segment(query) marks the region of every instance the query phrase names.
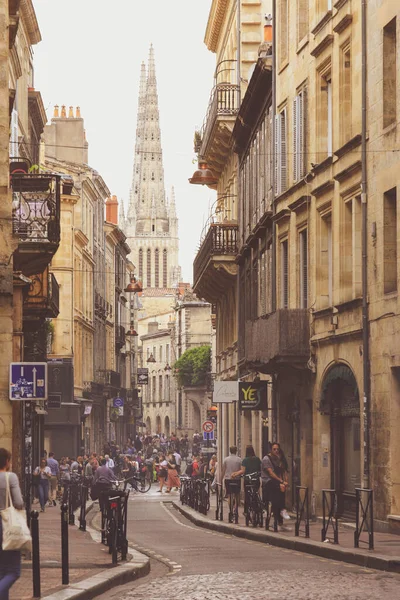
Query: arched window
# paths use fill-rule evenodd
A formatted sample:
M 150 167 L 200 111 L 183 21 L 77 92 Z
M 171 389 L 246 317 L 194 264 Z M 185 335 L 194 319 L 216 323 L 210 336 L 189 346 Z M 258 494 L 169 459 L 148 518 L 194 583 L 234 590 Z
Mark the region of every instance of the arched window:
M 151 248 L 147 249 L 147 287 L 151 287 Z
M 168 268 L 167 249 L 164 249 L 163 252 L 163 286 L 164 288 L 168 287 L 168 274 L 167 270 Z
M 141 247 L 139 250 L 139 278 L 142 282 L 143 280 L 143 250 Z
M 155 249 L 155 287 L 158 288 L 159 288 L 160 281 L 159 278 L 159 248 Z

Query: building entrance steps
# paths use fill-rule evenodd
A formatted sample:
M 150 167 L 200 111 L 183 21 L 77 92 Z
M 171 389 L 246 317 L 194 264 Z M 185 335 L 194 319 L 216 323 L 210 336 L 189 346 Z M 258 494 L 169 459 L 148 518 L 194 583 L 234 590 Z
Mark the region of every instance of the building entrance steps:
M 367 544 L 360 543 L 360 548 L 354 548 L 354 530 L 350 527 L 348 522 L 344 524 L 339 523 L 339 544 L 333 544 L 333 532 L 328 533 L 329 542 L 321 542 L 322 520 L 310 521 L 310 537 L 306 539 L 302 533 L 299 537 L 295 537 L 295 517 L 284 521 L 284 526 L 291 529 L 290 531 L 273 532 L 273 518 L 271 518 L 269 531 L 265 531 L 265 513 L 263 527 L 246 526 L 242 505 L 239 511 L 239 521 L 237 525 L 228 523 L 229 504 L 224 500 L 223 511 L 223 521 L 216 520 L 216 496 L 211 493 L 210 508 L 206 517 L 176 500 L 172 503 L 177 509 L 196 525 L 221 532 L 307 553 L 330 559 L 339 560 L 371 568 L 396 572 L 400 573 L 400 536 L 388 533 L 374 533 L 374 550 L 368 550 Z M 367 534 L 363 534 L 362 539 L 368 541 Z M 303 523 L 300 529 L 305 529 Z
M 39 533 L 41 576 L 41 596 L 43 600 L 51 600 L 64 597 L 70 600 L 83 600 L 106 591 L 113 586 L 125 583 L 148 572 L 149 566 L 148 558 L 135 551 L 128 548 L 128 561 L 113 567 L 108 548 L 97 541 L 98 535 L 80 531 L 79 526 L 78 516 L 75 516 L 75 524 L 68 527 L 69 545 L 69 586 L 62 585 L 61 556 L 61 513 L 59 505 L 52 507 L 47 507 L 45 512 L 39 514 Z M 33 596 L 32 579 L 32 562 L 23 558 L 22 563 L 21 576 L 10 590 L 10 600 L 32 600 Z M 88 510 L 98 511 L 98 503 L 91 506 L 88 502 Z M 38 505 L 34 505 L 32 509 L 37 510 Z

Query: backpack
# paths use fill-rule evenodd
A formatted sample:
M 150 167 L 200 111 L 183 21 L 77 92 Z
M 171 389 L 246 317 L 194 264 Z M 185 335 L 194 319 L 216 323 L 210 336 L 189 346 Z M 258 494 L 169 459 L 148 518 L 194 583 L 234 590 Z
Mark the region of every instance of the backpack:
M 188 464 L 186 468 L 185 473 L 187 476 L 191 477 L 193 473 L 193 466 L 192 464 Z

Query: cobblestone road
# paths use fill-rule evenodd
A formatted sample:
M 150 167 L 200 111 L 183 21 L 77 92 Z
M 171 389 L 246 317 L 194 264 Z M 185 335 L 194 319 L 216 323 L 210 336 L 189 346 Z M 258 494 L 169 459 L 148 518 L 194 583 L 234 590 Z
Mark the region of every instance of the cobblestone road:
M 263 599 L 274 600 L 376 600 L 377 598 L 398 599 L 400 591 L 398 578 L 381 573 L 361 574 L 341 572 L 327 572 L 310 570 L 297 570 L 288 572 L 283 570 L 271 572 L 259 571 L 242 573 L 234 572 L 198 575 L 165 577 L 149 584 L 142 584 L 123 596 L 123 600 L 133 599 L 138 600 L 257 600 Z
M 325 559 L 303 553 L 267 545 L 199 528 L 187 521 L 170 503 L 164 504 L 153 490 L 148 494 L 132 498 L 129 503 L 128 537 L 131 543 L 151 557 L 153 561 L 162 561 L 163 569 L 155 570 L 147 577 L 100 597 L 104 600 L 215 600 L 378 600 L 400 600 L 400 575 L 365 569 L 358 566 Z M 168 499 L 176 499 L 175 492 Z

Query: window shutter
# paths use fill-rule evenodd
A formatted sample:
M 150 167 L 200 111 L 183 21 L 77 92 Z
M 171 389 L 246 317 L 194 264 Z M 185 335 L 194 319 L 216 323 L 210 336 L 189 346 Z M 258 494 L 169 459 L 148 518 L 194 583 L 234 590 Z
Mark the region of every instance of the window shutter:
M 11 129 L 10 133 L 9 156 L 11 157 L 19 157 L 18 130 L 18 114 L 17 110 L 13 109 L 11 115 Z
M 282 292 L 282 298 L 281 302 L 282 304 L 282 308 L 288 308 L 288 241 L 286 240 L 281 243 L 281 259 L 282 261 L 281 266 L 282 270 L 281 274 L 282 278 L 282 284 L 281 288 Z
M 275 170 L 275 194 L 276 196 L 280 194 L 280 168 L 281 152 L 280 133 L 280 129 L 279 124 L 280 116 L 279 114 L 275 116 L 275 125 L 274 123 L 275 131 L 275 166 L 274 164 Z
M 293 103 L 293 181 L 297 182 L 300 176 L 298 167 L 299 163 L 298 157 L 299 151 L 299 130 L 298 113 L 299 106 L 300 96 L 295 96 Z
M 306 131 L 307 106 L 307 92 L 304 88 L 299 96 L 298 126 L 299 132 L 299 178 L 306 176 L 307 154 L 306 136 L 307 130 Z
M 307 229 L 300 232 L 300 304 L 301 308 L 307 308 L 308 304 L 308 238 L 308 234 Z
M 287 188 L 287 140 L 286 117 L 286 108 L 280 114 L 280 137 L 281 155 L 280 166 L 281 164 L 280 183 L 280 193 L 284 192 Z

